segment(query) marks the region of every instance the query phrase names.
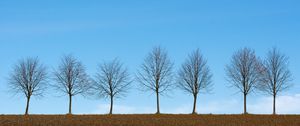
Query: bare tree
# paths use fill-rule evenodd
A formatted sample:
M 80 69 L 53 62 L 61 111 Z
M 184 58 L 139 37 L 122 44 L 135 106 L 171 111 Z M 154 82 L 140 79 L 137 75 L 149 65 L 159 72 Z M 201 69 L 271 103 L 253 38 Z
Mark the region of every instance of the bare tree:
M 27 100 L 25 115 L 28 115 L 29 104 L 30 102 L 31 96 L 42 96 L 44 91 L 47 87 L 47 81 L 46 83 L 47 78 L 46 69 L 39 61 L 38 58 L 29 58 L 22 60 L 14 66 L 14 70 L 10 77 L 9 82 L 9 86 L 11 90 L 17 93 L 21 93 L 25 95 Z
M 87 92 L 91 87 L 90 79 L 89 78 L 85 71 L 85 69 L 81 62 L 80 62 L 71 55 L 67 55 L 69 56 L 65 56 L 62 58 L 62 62 L 59 66 L 58 69 L 54 71 L 54 73 L 55 79 L 57 83 L 54 85 L 53 86 L 59 91 L 68 95 L 69 99 L 69 114 L 72 114 L 72 109 L 71 111 L 72 105 L 72 97 L 79 94 L 83 94 Z
M 273 49 L 269 51 L 264 63 L 265 70 L 261 85 L 258 86 L 259 89 L 268 94 L 273 96 L 273 113 L 275 116 L 276 112 L 276 97 L 278 94 L 279 93 L 287 89 L 291 86 L 291 83 L 288 83 L 292 80 L 291 75 L 292 77 L 291 73 L 288 68 L 288 57 L 287 57 L 279 52 L 279 50 L 275 48 L 273 48 Z
M 208 65 L 207 67 L 207 62 L 203 57 L 200 52 L 198 48 L 197 50 L 193 52 L 189 55 L 188 60 L 187 58 L 184 64 L 183 62 L 181 69 L 179 70 L 178 77 L 178 87 L 184 91 L 188 93 L 193 95 L 194 101 L 192 114 L 196 114 L 196 105 L 198 94 L 198 93 L 207 91 L 211 88 L 212 84 L 211 81 L 212 73 L 211 75 Z
M 168 57 L 167 52 L 160 47 L 154 47 L 153 49 L 145 59 L 140 71 L 138 71 L 137 78 L 137 79 L 143 87 L 147 90 L 155 92 L 156 96 L 157 104 L 157 112 L 155 113 L 159 114 L 160 113 L 159 102 L 159 95 L 165 92 L 170 89 L 172 78 L 171 79 L 172 71 L 173 64 Z
M 247 96 L 252 90 L 253 92 L 254 87 L 256 87 L 259 82 L 261 76 L 262 70 L 262 66 L 260 61 L 256 56 L 254 50 L 248 48 L 244 48 L 235 53 L 232 57 L 231 64 L 226 66 L 226 69 L 228 80 L 232 85 L 232 86 L 236 88 L 240 91 L 239 92 L 243 93 L 244 99 L 244 113 L 247 114 L 247 105 L 246 107 Z
M 95 84 L 93 88 L 95 93 L 101 96 L 103 96 L 110 99 L 110 109 L 109 114 L 112 114 L 113 108 L 113 102 L 114 98 L 125 96 L 129 88 L 129 86 L 131 82 L 129 75 L 129 74 L 126 68 L 123 68 L 123 65 L 119 62 L 120 61 L 116 59 L 112 61 L 107 63 L 107 62 L 100 65 L 99 66 L 99 70 L 97 74 L 96 75 Z

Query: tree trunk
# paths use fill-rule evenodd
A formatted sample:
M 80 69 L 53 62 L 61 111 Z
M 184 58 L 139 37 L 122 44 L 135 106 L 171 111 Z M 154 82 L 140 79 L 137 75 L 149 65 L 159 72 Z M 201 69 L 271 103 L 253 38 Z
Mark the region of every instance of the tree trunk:
M 276 113 L 276 95 L 274 93 L 273 98 L 273 115 L 277 114 Z
M 159 93 L 160 92 L 156 91 L 157 101 L 157 110 L 156 114 L 160 114 L 159 101 Z
M 69 113 L 67 114 L 72 114 L 72 109 L 71 111 L 72 107 L 72 95 L 69 95 Z
M 109 114 L 112 114 L 113 108 L 113 97 L 111 95 L 110 100 L 111 100 L 110 103 L 111 101 L 110 106 L 110 110 Z
M 245 93 L 244 96 L 244 114 L 247 114 L 247 103 L 246 105 L 247 98 Z
M 194 98 L 193 110 L 192 114 L 196 114 L 196 105 L 197 99 L 197 95 L 195 93 Z
M 25 115 L 28 115 L 28 112 L 30 100 L 30 96 L 28 97 L 27 98 L 27 102 L 26 106 Z

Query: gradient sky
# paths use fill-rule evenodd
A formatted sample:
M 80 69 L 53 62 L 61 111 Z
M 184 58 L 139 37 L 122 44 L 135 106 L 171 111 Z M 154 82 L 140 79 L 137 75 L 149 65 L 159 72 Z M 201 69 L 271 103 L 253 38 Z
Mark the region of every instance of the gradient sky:
M 94 77 L 97 66 L 101 62 L 119 58 L 129 70 L 133 77 L 145 57 L 152 47 L 159 45 L 167 50 L 171 59 L 175 63 L 174 72 L 178 71 L 180 65 L 191 51 L 199 48 L 207 60 L 213 75 L 213 89 L 211 93 L 199 95 L 197 109 L 198 113 L 213 113 L 218 114 L 243 113 L 243 102 L 242 95 L 236 89 L 228 87 L 224 70 L 225 65 L 229 63 L 232 54 L 240 48 L 247 47 L 254 48 L 258 56 L 263 57 L 271 47 L 276 47 L 289 57 L 290 63 L 289 67 L 293 75 L 293 88 L 280 94 L 277 106 L 278 113 L 289 114 L 300 114 L 300 88 L 299 84 L 300 78 L 300 57 L 299 53 L 300 43 L 300 2 L 296 0 L 279 1 L 275 0 L 253 0 L 249 1 L 231 0 L 224 1 L 208 0 L 195 1 L 153 0 L 149 1 L 133 0 L 120 1 L 114 0 L 110 1 L 92 0 L 75 0 L 67 2 L 52 0 L 44 1 L 36 0 L 24 1 L 0 0 L 0 97 L 0 114 L 23 114 L 25 110 L 25 98 L 21 96 L 14 96 L 8 92 L 7 81 L 14 65 L 18 60 L 28 57 L 39 57 L 41 62 L 47 66 L 50 75 L 60 62 L 60 58 L 65 54 L 72 54 L 80 60 L 85 66 L 89 75 Z M 128 96 L 115 101 L 114 113 L 156 113 L 155 94 L 141 91 L 136 87 L 138 83 L 134 82 Z M 68 98 L 49 89 L 43 98 L 33 98 L 30 105 L 29 113 L 40 114 L 67 114 Z M 192 109 L 192 96 L 178 90 L 174 90 L 167 96 L 161 97 L 161 113 L 190 113 Z M 83 114 L 108 113 L 109 101 L 104 99 L 86 98 L 77 95 L 73 101 L 73 114 Z M 248 95 L 248 113 L 272 113 L 271 97 L 258 93 Z

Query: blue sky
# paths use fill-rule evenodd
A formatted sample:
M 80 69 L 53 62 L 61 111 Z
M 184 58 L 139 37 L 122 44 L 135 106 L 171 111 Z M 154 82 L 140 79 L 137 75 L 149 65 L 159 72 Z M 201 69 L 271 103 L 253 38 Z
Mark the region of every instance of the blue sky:
M 199 48 L 207 60 L 213 75 L 213 91 L 209 94 L 201 94 L 198 99 L 197 113 L 212 113 L 219 114 L 242 113 L 242 95 L 238 93 L 236 89 L 228 87 L 224 70 L 225 65 L 229 63 L 232 54 L 240 48 L 247 47 L 255 49 L 257 55 L 263 57 L 270 48 L 276 47 L 289 57 L 290 63 L 289 67 L 293 75 L 293 81 L 294 87 L 287 91 L 282 93 L 278 100 L 278 113 L 289 114 L 300 114 L 300 88 L 299 84 L 300 78 L 300 58 L 299 54 L 300 40 L 300 14 L 299 2 L 295 0 L 280 1 L 272 0 L 264 0 L 240 1 L 236 0 L 220 1 L 213 0 L 197 1 L 176 1 L 172 0 L 160 1 L 143 1 L 139 0 L 119 1 L 92 1 L 76 0 L 71 2 L 50 0 L 46 1 L 21 1 L 1 0 L 0 5 L 0 100 L 0 114 L 23 114 L 25 110 L 25 98 L 21 96 L 12 96 L 7 89 L 7 80 L 14 64 L 20 59 L 28 57 L 38 57 L 48 68 L 50 74 L 58 65 L 63 54 L 72 54 L 85 64 L 90 77 L 95 75 L 97 64 L 114 59 L 116 57 L 120 59 L 129 70 L 133 77 L 145 57 L 152 47 L 159 45 L 165 48 L 174 64 L 174 72 L 176 72 L 181 64 L 189 53 L 197 48 Z M 138 83 L 134 82 L 131 90 L 127 97 L 116 100 L 114 113 L 155 113 L 155 94 L 141 92 L 137 88 Z M 67 114 L 68 98 L 49 89 L 43 98 L 33 98 L 30 105 L 29 113 L 42 114 Z M 190 113 L 192 109 L 192 97 L 181 91 L 175 90 L 161 98 L 161 113 Z M 108 113 L 109 101 L 104 99 L 86 98 L 77 95 L 73 102 L 73 112 L 79 114 Z M 257 93 L 249 95 L 248 102 L 248 113 L 272 113 L 271 97 Z

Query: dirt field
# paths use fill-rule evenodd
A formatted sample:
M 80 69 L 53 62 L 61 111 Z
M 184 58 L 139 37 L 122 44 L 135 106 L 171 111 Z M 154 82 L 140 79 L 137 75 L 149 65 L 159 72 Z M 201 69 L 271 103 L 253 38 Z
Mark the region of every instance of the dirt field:
M 276 116 L 266 115 L 71 115 L 32 115 L 28 116 L 18 115 L 0 115 L 0 126 L 59 126 L 63 125 L 70 126 L 91 126 L 95 125 L 100 126 L 300 126 L 300 115 L 280 115 Z

